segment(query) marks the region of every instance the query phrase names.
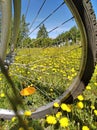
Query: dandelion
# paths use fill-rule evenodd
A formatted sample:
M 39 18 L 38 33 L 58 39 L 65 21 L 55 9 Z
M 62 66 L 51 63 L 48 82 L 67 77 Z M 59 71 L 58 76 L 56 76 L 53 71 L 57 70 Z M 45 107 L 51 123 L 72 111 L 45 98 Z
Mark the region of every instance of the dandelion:
M 94 85 L 97 86 L 97 83 L 95 81 Z
M 48 117 L 47 115 L 46 121 L 48 124 L 52 124 L 53 125 L 57 123 L 57 121 L 55 117 L 50 115 Z
M 89 86 L 86 87 L 87 90 L 91 90 L 91 87 Z
M 97 117 L 97 110 L 94 110 L 94 113 Z
M 70 76 L 68 76 L 68 80 L 72 80 L 72 77 Z
M 82 109 L 84 106 L 83 102 L 78 102 L 77 105 L 78 108 Z
M 83 126 L 82 129 L 83 130 L 90 130 L 87 126 Z
M 71 112 L 71 110 L 69 106 L 67 104 L 63 103 L 61 105 L 61 109 L 64 111 Z
M 62 112 L 57 112 L 56 114 L 56 118 L 60 118 L 62 116 Z
M 59 120 L 60 126 L 64 128 L 69 126 L 69 121 L 67 117 L 64 117 Z
M 29 70 L 27 73 L 28 74 L 30 74 Z
M 75 70 L 74 67 L 73 69 L 72 67 L 71 72 L 73 72 L 74 74 Z
M 96 106 L 92 105 L 89 107 L 93 110 L 96 108 L 94 107 Z
M 31 111 L 25 111 L 24 114 L 26 116 L 31 116 L 32 112 L 31 114 Z
M 6 94 L 2 93 L 0 95 L 1 98 L 5 97 L 5 95 Z
M 12 117 L 11 121 L 14 122 L 15 122 L 17 118 L 16 117 Z
M 76 98 L 80 101 L 83 101 L 84 99 L 85 98 L 81 95 L 80 95 Z
M 53 92 L 53 89 L 51 87 L 50 91 Z
M 53 106 L 57 108 L 59 107 L 59 105 L 56 101 Z

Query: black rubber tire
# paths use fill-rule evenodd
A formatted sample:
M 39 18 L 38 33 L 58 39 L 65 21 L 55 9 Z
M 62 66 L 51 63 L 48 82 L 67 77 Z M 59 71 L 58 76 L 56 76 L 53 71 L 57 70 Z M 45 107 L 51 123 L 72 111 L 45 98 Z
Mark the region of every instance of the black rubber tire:
M 47 114 L 53 113 L 57 111 L 58 110 L 54 110 L 53 105 L 53 103 L 57 101 L 57 102 L 62 103 L 62 102 L 71 103 L 78 95 L 82 93 L 82 91 L 83 91 L 90 80 L 94 71 L 96 60 L 96 54 L 97 48 L 96 50 L 97 44 L 97 28 L 96 17 L 95 17 L 93 9 L 90 1 L 88 0 L 65 0 L 66 5 L 67 4 L 71 11 L 80 29 L 82 37 L 83 47 L 83 54 L 81 66 L 78 76 L 76 78 L 69 88 L 57 99 L 49 104 L 40 108 L 32 114 L 32 118 L 37 118 L 45 116 Z
M 37 118 L 45 116 L 47 114 L 56 112 L 53 107 L 53 103 L 57 101 L 57 102 L 62 103 L 62 102 L 69 103 L 73 102 L 73 101 L 78 95 L 82 93 L 82 92 L 85 88 L 89 82 L 91 78 L 95 68 L 95 66 L 97 59 L 97 24 L 95 15 L 90 1 L 88 0 L 65 0 L 65 2 L 71 11 L 73 15 L 74 16 L 77 23 L 81 32 L 83 47 L 82 57 L 82 61 L 79 73 L 77 77 L 76 77 L 74 81 L 68 89 L 57 99 L 55 101 L 40 108 L 35 112 L 33 113 L 32 118 Z
M 38 109 L 34 112 L 33 113 L 31 117 L 34 118 L 39 118 L 43 117 L 47 114 L 53 113 L 57 111 L 58 110 L 54 110 L 53 105 L 54 102 L 58 102 L 59 104 L 63 102 L 70 103 L 80 94 L 81 94 L 83 90 L 84 90 L 86 86 L 89 82 L 91 78 L 94 71 L 95 66 L 97 59 L 97 27 L 96 18 L 91 4 L 90 0 L 65 0 L 65 2 L 70 9 L 79 27 L 81 32 L 82 40 L 83 46 L 82 44 L 83 52 L 82 61 L 81 65 L 80 70 L 77 77 L 76 77 L 74 81 L 71 85 L 59 98 L 54 101 L 50 103 L 45 106 L 42 106 L 42 107 Z M 2 114 L 1 118 L 2 117 L 5 119 L 11 119 L 14 115 L 11 114 L 7 115 Z
M 96 61 L 97 61 L 97 30 L 97 23 L 96 19 L 91 2 L 89 1 L 91 0 L 70 0 L 66 0 L 66 2 L 69 7 L 74 15 L 75 18 L 81 31 L 83 46 L 83 58 L 81 68 L 78 76 L 73 84 L 70 89 L 72 90 L 70 96 L 64 101 L 69 102 L 76 98 L 76 96 L 80 94 L 84 90 L 86 86 L 89 82 L 91 78 L 94 71 Z M 75 8 L 75 13 L 74 11 Z

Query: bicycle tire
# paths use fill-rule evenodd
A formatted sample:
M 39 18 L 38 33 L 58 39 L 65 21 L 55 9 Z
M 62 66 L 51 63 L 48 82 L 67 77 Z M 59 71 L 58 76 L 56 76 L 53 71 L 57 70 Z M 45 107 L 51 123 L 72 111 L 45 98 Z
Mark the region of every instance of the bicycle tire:
M 71 11 L 80 29 L 82 38 L 83 48 L 83 53 L 81 67 L 77 77 L 76 77 L 74 81 L 70 86 L 59 98 L 48 104 L 38 109 L 34 112 L 33 113 L 31 117 L 34 118 L 38 118 L 45 117 L 46 113 L 47 114 L 53 113 L 57 111 L 57 109 L 54 109 L 53 106 L 54 102 L 58 102 L 59 104 L 63 102 L 67 103 L 71 103 L 78 95 L 82 93 L 86 86 L 89 82 L 91 78 L 95 68 L 95 66 L 97 59 L 97 27 L 96 18 L 90 0 L 83 0 L 85 1 L 79 0 L 65 0 L 65 2 Z M 5 119 L 10 119 L 15 115 L 13 114 L 9 115 L 3 114 L 0 116 L 3 117 Z
M 37 118 L 45 116 L 47 114 L 53 113 L 51 112 L 53 111 L 54 113 L 54 109 L 53 106 L 54 102 L 58 102 L 59 104 L 63 102 L 68 103 L 72 103 L 77 96 L 82 93 L 85 88 L 89 82 L 91 78 L 95 68 L 95 66 L 97 59 L 97 24 L 96 19 L 91 2 L 89 1 L 91 0 L 86 0 L 82 1 L 78 0 L 79 1 L 73 0 L 65 0 L 65 2 L 71 11 L 76 20 L 81 31 L 82 38 L 82 42 L 84 42 L 83 55 L 83 60 L 81 66 L 80 71 L 78 75 L 71 86 L 57 99 L 53 102 L 49 104 L 46 106 L 41 107 L 41 110 L 40 108 L 35 112 L 33 113 L 32 118 Z M 56 110 L 55 111 L 56 113 Z

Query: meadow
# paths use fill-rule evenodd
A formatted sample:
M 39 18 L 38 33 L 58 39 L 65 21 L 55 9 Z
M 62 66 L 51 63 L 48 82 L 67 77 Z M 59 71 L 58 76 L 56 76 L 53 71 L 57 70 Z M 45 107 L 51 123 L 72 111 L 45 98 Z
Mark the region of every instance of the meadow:
M 80 45 L 74 45 L 70 46 L 60 47 L 36 48 L 25 48 L 17 49 L 15 53 L 16 53 L 15 60 L 14 58 L 14 63 L 10 66 L 9 70 L 9 74 L 14 82 L 16 88 L 21 97 L 23 104 L 23 105 L 25 112 L 23 116 L 24 121 L 27 126 L 28 124 L 29 130 L 96 130 L 97 128 L 97 88 L 96 90 L 97 84 L 97 66 L 95 67 L 95 71 L 92 78 L 85 91 L 80 95 L 77 98 L 73 103 L 74 104 L 67 104 L 63 103 L 59 105 L 57 102 L 54 105 L 55 108 L 59 108 L 59 110 L 56 114 L 50 115 L 46 115 L 45 119 L 43 119 L 35 120 L 30 118 L 31 114 L 33 114 L 33 111 L 39 107 L 48 103 L 59 97 L 70 85 L 73 81 L 76 76 L 78 75 L 80 67 L 82 55 L 82 49 L 78 46 Z M 0 108 L 12 109 L 12 107 L 8 100 L 8 99 L 5 93 L 7 92 L 7 94 L 12 95 L 12 90 L 4 76 L 0 72 L 0 87 L 1 85 L 0 94 Z M 1 119 L 0 124 L 1 130 L 23 130 L 23 129 L 18 123 L 17 117 L 13 117 L 10 121 Z M 29 94 L 29 96 L 21 95 L 21 90 L 28 87 L 34 87 L 36 91 L 32 94 Z

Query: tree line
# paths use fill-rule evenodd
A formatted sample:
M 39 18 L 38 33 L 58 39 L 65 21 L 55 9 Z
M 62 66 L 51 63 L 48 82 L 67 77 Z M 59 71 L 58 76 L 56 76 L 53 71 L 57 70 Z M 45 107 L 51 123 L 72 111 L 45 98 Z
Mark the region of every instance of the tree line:
M 17 43 L 17 47 L 32 47 L 30 48 L 35 47 L 46 47 L 50 46 L 50 47 L 54 46 L 58 46 L 69 45 L 75 44 L 79 42 L 80 42 L 81 36 L 80 38 L 80 33 L 79 29 L 75 26 L 74 26 L 68 31 L 64 32 L 60 34 L 55 38 L 54 39 L 49 37 L 49 34 L 44 24 L 42 24 L 39 28 L 39 30 L 37 34 L 36 38 L 30 38 L 29 35 L 29 23 L 26 22 L 25 17 L 26 16 L 22 15 L 20 23 L 20 27 L 18 35 Z M 9 44 L 11 47 L 12 42 L 11 44 L 11 39 Z M 11 32 L 13 29 L 13 24 L 12 25 Z M 13 21 L 12 19 L 12 24 L 13 22 Z M 0 29 L 1 31 L 1 26 Z M 0 34 L 1 36 L 1 32 Z M 13 35 L 12 33 L 11 35 Z

